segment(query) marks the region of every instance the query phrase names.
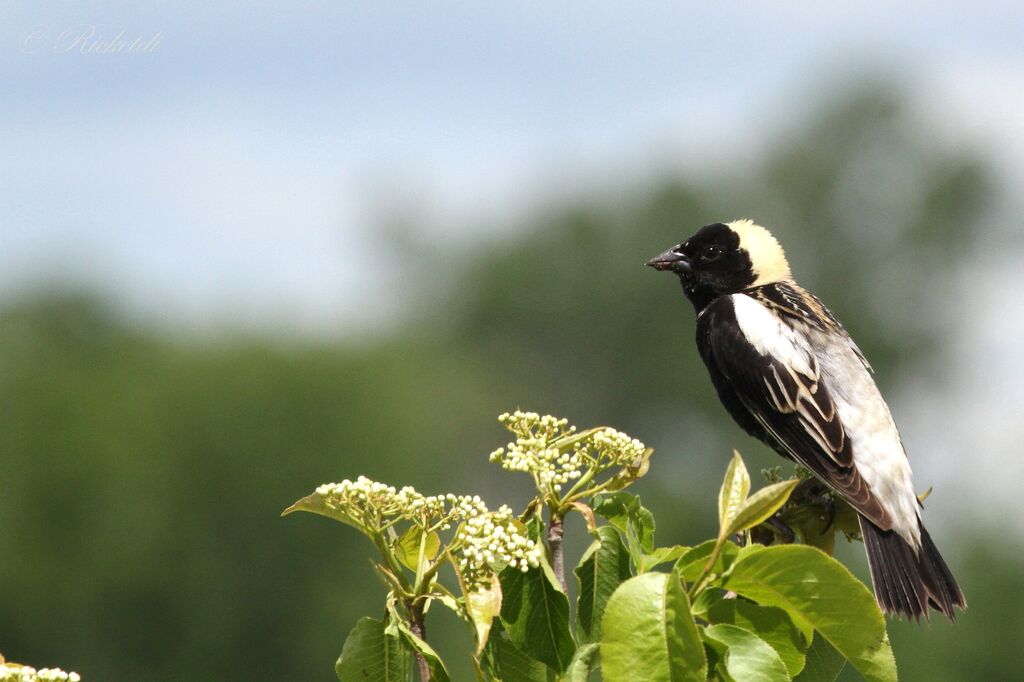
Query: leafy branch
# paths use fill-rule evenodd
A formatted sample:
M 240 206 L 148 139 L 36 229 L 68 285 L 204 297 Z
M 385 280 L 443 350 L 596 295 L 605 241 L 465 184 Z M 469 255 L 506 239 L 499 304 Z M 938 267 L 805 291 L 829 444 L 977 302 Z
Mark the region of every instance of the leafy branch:
M 649 470 L 652 450 L 625 434 L 604 426 L 579 432 L 564 419 L 518 411 L 498 418 L 515 439 L 491 454 L 491 461 L 531 477 L 538 494 L 518 516 L 505 505 L 493 511 L 477 496 L 447 494 L 431 496 L 363 478 L 323 485 L 285 510 L 316 513 L 349 524 L 367 537 L 378 553 L 373 565 L 387 588 L 384 619 L 362 618 L 349 635 L 335 669 L 340 680 L 409 680 L 415 672 L 421 681 L 450 679 L 445 664 L 427 642 L 425 621 L 434 602 L 452 610 L 469 625 L 475 644 L 470 654 L 478 681 L 580 681 L 599 668 L 604 680 L 833 680 L 848 661 L 866 680 L 896 680 L 895 666 L 882 617 L 868 589 L 831 556 L 836 532 L 850 533 L 850 511 L 807 478 L 772 475 L 770 483 L 751 494 L 751 479 L 738 452 L 733 454 L 718 496 L 719 532 L 715 538 L 693 546 L 656 546 L 654 516 L 627 488 Z M 593 539 L 575 567 L 575 602 L 570 604 L 563 545 L 564 519 L 571 513 L 581 514 Z M 798 538 L 807 545 L 784 544 Z

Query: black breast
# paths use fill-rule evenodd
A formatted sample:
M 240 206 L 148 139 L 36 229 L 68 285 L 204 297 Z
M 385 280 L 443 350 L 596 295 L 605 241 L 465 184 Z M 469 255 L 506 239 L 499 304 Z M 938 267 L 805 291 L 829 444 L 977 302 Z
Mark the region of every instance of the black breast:
M 730 340 L 736 344 L 748 344 L 737 323 L 731 296 L 720 297 L 704 308 L 697 320 L 696 341 L 700 354 L 709 372 L 711 380 L 721 402 L 732 417 L 745 432 L 770 446 L 777 452 L 788 458 L 790 457 L 743 404 L 734 388 L 719 367 L 712 350 L 711 335 L 714 334 L 719 339 L 718 348 L 722 347 L 722 339 Z

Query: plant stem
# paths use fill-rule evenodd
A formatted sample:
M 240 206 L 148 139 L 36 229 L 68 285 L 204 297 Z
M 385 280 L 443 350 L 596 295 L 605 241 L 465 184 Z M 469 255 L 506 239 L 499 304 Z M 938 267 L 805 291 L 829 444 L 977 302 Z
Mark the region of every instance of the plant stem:
M 428 594 L 431 583 L 442 565 L 449 560 L 446 555 L 441 555 L 438 559 L 431 563 L 422 571 L 422 575 L 418 577 L 414 587 L 415 594 L 419 596 L 423 596 Z
M 720 537 L 713 548 L 708 561 L 705 565 L 698 579 L 694 582 L 692 587 L 688 594 L 688 598 L 692 601 L 697 594 L 704 586 L 709 575 L 713 568 L 724 545 L 726 540 L 724 537 Z
M 578 492 L 595 477 L 596 471 L 592 468 L 588 468 L 588 470 L 583 474 L 563 497 L 563 500 L 568 501 L 574 499 Z
M 410 617 L 410 628 L 415 635 L 422 641 L 426 641 L 424 616 L 422 600 L 412 600 L 408 605 L 408 610 Z M 429 682 L 431 679 L 431 674 L 429 666 L 424 656 L 417 650 L 413 651 L 418 670 L 420 682 Z
M 567 592 L 567 586 L 564 574 L 564 561 L 562 545 L 564 530 L 564 521 L 561 515 L 557 511 L 552 510 L 550 516 L 550 521 L 547 534 L 547 542 L 551 557 L 552 567 L 559 581 L 563 592 Z
M 412 593 L 413 589 L 402 569 L 396 562 L 384 539 L 378 534 L 371 538 L 387 566 L 395 576 L 402 588 L 408 593 Z

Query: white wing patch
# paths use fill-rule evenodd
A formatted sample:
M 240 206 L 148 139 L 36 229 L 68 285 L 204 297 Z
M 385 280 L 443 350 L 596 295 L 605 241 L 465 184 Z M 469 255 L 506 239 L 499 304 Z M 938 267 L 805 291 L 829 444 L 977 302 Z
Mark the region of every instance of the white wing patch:
M 748 296 L 740 294 L 733 296 L 734 308 L 738 324 L 744 335 L 760 354 L 779 359 L 786 376 L 781 376 L 776 366 L 771 366 L 772 376 L 762 378 L 774 407 L 781 413 L 797 413 L 803 427 L 825 454 L 830 455 L 842 449 L 843 441 L 835 442 L 823 428 L 823 422 L 831 422 L 835 417 L 834 411 L 825 409 L 815 397 L 820 385 L 820 371 L 818 363 L 805 335 L 799 333 L 760 303 Z
M 773 405 L 783 413 L 797 412 L 808 434 L 822 447 L 824 456 L 834 451 L 820 425 L 820 418 L 830 421 L 836 415 L 826 415 L 813 396 L 820 384 L 826 385 L 838 416 L 852 448 L 854 465 L 873 494 L 892 518 L 894 529 L 916 548 L 920 546 L 917 499 L 912 484 L 910 467 L 897 429 L 888 408 L 857 349 L 847 337 L 799 324 L 792 327 L 756 300 L 741 293 L 731 296 L 738 325 L 746 338 L 760 354 L 775 358 L 791 376 L 782 378 L 774 367 L 772 376 L 764 379 Z M 796 393 L 786 390 L 787 383 L 791 388 L 795 379 Z M 815 417 L 809 410 L 814 410 L 820 417 Z
M 761 354 L 773 356 L 786 366 L 808 376 L 812 372 L 810 365 L 812 356 L 807 339 L 800 334 L 756 300 L 743 294 L 736 294 L 731 296 L 737 321 L 745 337 Z

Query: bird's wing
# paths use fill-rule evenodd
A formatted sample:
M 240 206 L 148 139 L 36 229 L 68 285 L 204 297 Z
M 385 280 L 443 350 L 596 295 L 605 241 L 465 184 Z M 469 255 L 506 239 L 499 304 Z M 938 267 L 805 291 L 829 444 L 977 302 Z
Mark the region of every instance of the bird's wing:
M 846 331 L 835 317 L 816 296 L 792 281 L 782 281 L 760 287 L 749 292 L 750 296 L 792 323 L 810 325 L 824 332 L 834 334 L 844 339 L 851 350 L 869 372 L 873 371 L 866 358 Z
M 750 297 L 739 294 L 730 297 L 732 305 L 716 305 L 707 311 L 715 316 L 704 328 L 711 359 L 729 382 L 744 406 L 771 435 L 786 452 L 817 475 L 856 509 L 882 529 L 892 528 L 892 518 L 859 472 L 853 454 L 853 445 L 844 427 L 817 360 L 804 335 L 790 322 L 780 317 Z

